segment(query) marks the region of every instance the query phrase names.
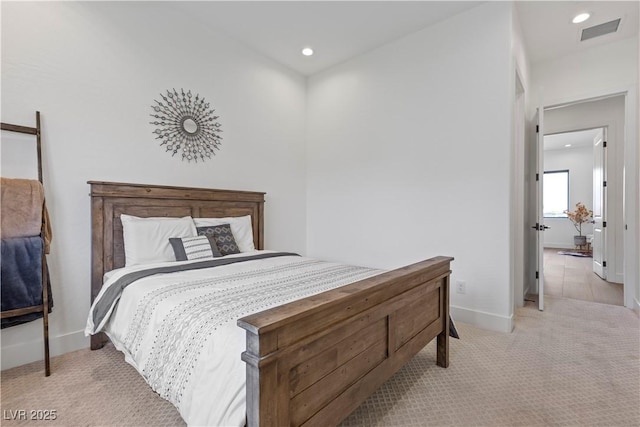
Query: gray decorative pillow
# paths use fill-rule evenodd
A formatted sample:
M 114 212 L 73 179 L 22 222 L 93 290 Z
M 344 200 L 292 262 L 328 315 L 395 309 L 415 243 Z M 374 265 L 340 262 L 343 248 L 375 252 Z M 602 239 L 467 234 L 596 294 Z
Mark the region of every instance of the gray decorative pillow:
M 230 224 L 221 224 L 223 225 L 196 227 L 198 235 L 206 236 L 213 239 L 222 256 L 239 253 L 240 251 L 233 235 Z
M 214 240 L 205 236 L 196 236 L 198 237 L 169 238 L 169 242 L 173 249 L 177 261 L 191 260 L 218 257 L 222 256 L 216 245 Z

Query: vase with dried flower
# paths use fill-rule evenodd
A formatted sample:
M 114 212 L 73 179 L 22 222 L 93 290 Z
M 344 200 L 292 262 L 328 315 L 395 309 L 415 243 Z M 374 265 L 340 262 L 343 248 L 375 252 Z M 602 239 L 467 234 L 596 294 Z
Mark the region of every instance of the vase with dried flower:
M 586 236 L 582 236 L 582 223 L 590 222 L 593 217 L 593 211 L 586 208 L 584 204 L 578 202 L 574 211 L 565 210 L 564 212 L 568 217 L 571 221 L 576 229 L 580 235 L 574 236 L 574 244 L 577 246 L 582 246 L 586 245 Z

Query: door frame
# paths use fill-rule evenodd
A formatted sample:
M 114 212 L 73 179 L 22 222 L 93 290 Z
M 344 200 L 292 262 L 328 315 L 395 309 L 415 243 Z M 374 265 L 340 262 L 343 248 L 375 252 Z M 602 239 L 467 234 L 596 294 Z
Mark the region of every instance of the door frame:
M 623 232 L 624 272 L 623 286 L 624 292 L 624 306 L 640 312 L 640 265 L 637 261 L 640 256 L 640 207 L 640 155 L 638 125 L 638 93 L 637 86 L 624 86 L 585 94 L 579 97 L 573 96 L 555 99 L 541 103 L 537 107 L 546 110 L 623 95 L 625 110 L 624 134 L 622 138 L 622 150 L 624 154 L 625 170 L 623 177 L 624 194 L 623 201 L 623 221 L 627 229 Z M 528 210 L 532 210 L 536 206 L 529 206 Z
M 513 113 L 512 140 L 513 146 L 511 152 L 511 191 L 512 199 L 511 232 L 513 237 L 511 252 L 513 256 L 510 266 L 510 274 L 512 286 L 512 304 L 513 310 L 524 305 L 525 297 L 530 290 L 526 278 L 526 256 L 525 245 L 527 221 L 526 214 L 525 186 L 527 173 L 526 156 L 527 125 L 526 114 L 526 91 L 518 68 L 515 66 L 515 95 Z
M 544 311 L 544 235 L 542 234 L 547 227 L 544 223 L 543 189 L 544 171 L 544 160 L 545 156 L 544 151 L 544 108 L 538 108 L 536 111 L 536 127 L 535 142 L 536 146 L 535 171 L 535 214 L 536 222 L 533 227 L 536 233 L 536 271 L 535 276 L 538 295 L 538 307 L 539 311 Z
M 592 126 L 588 126 L 570 127 L 569 130 L 563 130 L 551 132 L 546 132 L 543 136 L 543 138 L 549 136 L 571 133 L 595 130 L 600 130 L 602 133 L 602 140 L 607 142 L 608 129 L 609 125 L 596 125 Z M 607 221 L 607 206 L 606 202 L 607 196 L 607 188 L 601 183 L 600 185 L 604 200 L 603 207 L 603 213 L 604 221 Z M 603 156 L 604 167 L 602 179 L 607 182 L 607 162 L 606 151 L 604 151 Z M 606 260 L 606 243 L 603 249 L 603 255 Z M 574 205 L 570 201 L 568 209 L 572 209 Z M 592 191 L 595 190 L 595 182 L 592 186 Z M 594 210 L 594 218 L 595 216 L 595 201 L 593 206 Z M 595 255 L 595 249 L 593 243 L 592 246 Z M 606 276 L 602 279 L 606 280 Z M 606 229 L 603 234 L 606 234 Z M 550 246 L 553 248 L 557 246 Z M 543 172 L 547 174 L 547 171 Z M 606 241 L 606 235 L 605 237 L 605 243 Z M 596 273 L 594 268 L 594 273 Z M 593 157 L 592 162 L 593 164 Z

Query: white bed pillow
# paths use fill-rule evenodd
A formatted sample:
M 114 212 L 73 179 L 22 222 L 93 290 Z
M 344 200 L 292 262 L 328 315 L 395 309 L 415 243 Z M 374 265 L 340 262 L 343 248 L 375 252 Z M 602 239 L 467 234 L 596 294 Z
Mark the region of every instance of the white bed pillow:
M 239 217 L 211 218 L 194 218 L 195 227 L 212 226 L 226 224 L 230 224 L 232 233 L 240 251 L 243 252 L 248 252 L 255 251 L 253 236 L 253 230 L 251 220 L 251 215 Z
M 119 216 L 123 226 L 123 234 L 125 257 L 125 266 L 162 262 L 176 261 L 173 250 L 169 242 L 169 238 L 195 237 L 197 233 L 192 217 L 188 216 L 180 218 L 164 217 L 154 217 L 144 218 L 123 214 Z

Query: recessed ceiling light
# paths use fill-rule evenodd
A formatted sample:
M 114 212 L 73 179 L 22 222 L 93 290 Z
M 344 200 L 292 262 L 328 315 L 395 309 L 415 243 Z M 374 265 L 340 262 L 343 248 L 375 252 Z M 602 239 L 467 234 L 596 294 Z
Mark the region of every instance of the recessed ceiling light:
M 566 144 L 563 146 L 567 147 L 571 147 L 573 145 L 569 144 Z
M 305 56 L 310 56 L 314 54 L 313 49 L 312 49 L 308 47 L 302 49 L 302 54 Z
M 572 22 L 578 24 L 576 23 L 581 23 L 589 19 L 590 15 L 589 13 L 580 13 L 573 18 Z

